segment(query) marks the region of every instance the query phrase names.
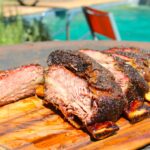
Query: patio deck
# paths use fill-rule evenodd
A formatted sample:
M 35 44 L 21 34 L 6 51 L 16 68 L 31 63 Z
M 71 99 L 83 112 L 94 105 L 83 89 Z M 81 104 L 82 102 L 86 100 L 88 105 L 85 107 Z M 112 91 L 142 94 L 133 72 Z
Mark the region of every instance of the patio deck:
M 19 14 L 20 15 L 28 15 L 38 13 L 40 13 L 52 8 L 57 8 L 72 9 L 77 8 L 83 6 L 97 5 L 100 4 L 114 3 L 124 1 L 122 0 L 96 0 L 92 1 L 82 0 L 69 0 L 71 1 L 66 0 L 62 0 L 58 2 L 59 1 L 47 1 L 49 0 L 39 1 L 39 2 L 36 7 L 25 6 L 21 6 L 16 2 L 11 2 L 7 0 L 7 1 L 4 2 L 3 7 L 3 13 L 5 17 L 7 17 L 14 16 Z

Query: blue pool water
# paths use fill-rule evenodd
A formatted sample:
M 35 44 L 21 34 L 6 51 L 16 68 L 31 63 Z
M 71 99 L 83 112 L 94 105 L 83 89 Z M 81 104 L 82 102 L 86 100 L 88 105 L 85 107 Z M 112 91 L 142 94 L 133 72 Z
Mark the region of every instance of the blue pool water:
M 150 41 L 150 6 L 128 6 L 130 5 L 125 6 L 121 5 L 123 6 L 111 7 L 113 8 L 102 9 L 111 12 L 114 16 L 118 29 L 120 33 L 121 37 L 122 40 L 135 41 L 143 41 L 147 42 Z M 89 28 L 87 24 L 84 16 L 82 12 L 80 12 L 75 15 L 72 22 L 71 21 L 70 30 L 70 36 L 71 40 L 80 40 L 82 36 L 86 34 L 89 30 Z M 48 16 L 46 20 L 46 24 L 49 24 L 48 28 L 49 28 L 52 38 L 56 40 L 66 40 L 65 29 L 65 22 L 66 18 L 62 16 L 63 17 L 54 17 L 56 16 L 49 18 Z M 89 34 L 90 35 L 83 39 L 92 39 L 91 35 Z
M 114 15 L 118 28 L 119 31 L 123 40 L 136 41 L 150 41 L 150 6 L 141 6 L 137 7 L 133 6 L 129 6 L 123 7 L 123 6 L 121 7 L 117 7 L 116 9 L 114 8 L 110 9 L 110 13 L 111 11 Z

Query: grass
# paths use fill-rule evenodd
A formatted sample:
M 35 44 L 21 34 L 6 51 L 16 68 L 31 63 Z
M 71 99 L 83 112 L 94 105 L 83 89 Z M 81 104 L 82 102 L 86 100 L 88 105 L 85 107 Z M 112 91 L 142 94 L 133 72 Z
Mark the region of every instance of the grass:
M 1 19 L 0 24 L 0 36 L 1 34 L 0 43 L 2 45 L 7 44 L 11 44 L 22 43 L 24 40 L 24 35 L 25 33 L 23 27 L 23 23 L 21 19 L 19 18 L 16 19 L 18 20 L 12 23 L 5 23 L 3 19 Z
M 2 12 L 2 11 L 0 11 L 0 41 L 0 45 L 6 45 L 22 43 L 29 41 L 29 42 L 42 41 L 51 40 L 50 34 L 48 30 L 41 20 L 33 19 L 29 21 L 28 21 L 24 19 L 20 16 L 19 15 L 12 18 L 5 18 Z M 0 4 L 1 8 L 0 10 L 1 10 L 2 10 L 2 1 L 4 0 L 0 0 Z

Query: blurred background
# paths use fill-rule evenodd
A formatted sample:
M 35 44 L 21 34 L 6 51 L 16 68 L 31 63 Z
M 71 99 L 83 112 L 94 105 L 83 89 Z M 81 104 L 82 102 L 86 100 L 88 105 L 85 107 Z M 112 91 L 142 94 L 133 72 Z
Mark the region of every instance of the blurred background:
M 91 40 L 93 39 L 89 25 L 82 10 L 82 6 L 88 6 L 96 9 L 111 13 L 112 14 L 119 33 L 121 37 L 121 40 L 132 41 L 137 41 L 150 42 L 150 0 L 0 0 L 0 45 L 7 45 L 23 43 L 28 42 L 45 41 L 58 40 Z M 98 35 L 100 40 L 110 40 L 102 35 Z

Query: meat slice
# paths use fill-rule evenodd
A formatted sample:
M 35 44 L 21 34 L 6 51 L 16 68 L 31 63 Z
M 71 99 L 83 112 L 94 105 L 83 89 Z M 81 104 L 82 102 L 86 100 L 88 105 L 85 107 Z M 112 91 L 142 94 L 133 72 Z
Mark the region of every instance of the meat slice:
M 114 75 L 115 79 L 115 81 L 119 84 L 122 89 L 122 90 L 128 101 L 128 106 L 124 111 L 127 118 L 133 123 L 134 123 L 143 119 L 146 117 L 148 117 L 150 112 L 148 107 L 144 105 L 144 101 L 143 97 L 146 92 L 148 92 L 149 88 L 148 85 L 142 77 L 134 68 L 127 64 L 121 59 L 117 57 L 112 56 L 101 52 L 100 51 L 88 50 L 80 50 L 80 52 L 89 56 L 94 59 L 100 64 L 107 69 Z
M 122 95 L 117 92 L 114 93 L 110 91 L 104 90 L 100 90 L 89 85 L 87 81 L 85 79 L 81 78 L 74 73 L 64 67 L 64 66 L 56 64 L 51 64 L 48 69 L 45 73 L 45 103 L 49 103 L 54 105 L 57 109 L 59 109 L 68 120 L 72 124 L 77 127 L 79 126 L 83 128 L 86 128 L 93 137 L 97 139 L 102 139 L 108 136 L 113 134 L 119 128 L 115 125 L 114 121 L 118 120 L 118 119 L 122 113 L 123 109 L 125 105 L 125 102 L 122 96 Z
M 95 88 L 97 88 L 103 90 L 109 90 L 113 92 L 114 93 L 121 93 L 120 87 L 118 90 L 118 87 L 114 81 L 115 80 L 113 75 L 111 74 L 112 73 L 97 63 L 96 62 L 96 61 L 85 55 L 79 52 L 75 51 L 64 51 L 58 50 L 53 52 L 49 55 L 48 60 L 48 62 L 47 60 L 48 65 L 54 64 L 59 65 L 65 66 L 65 67 L 73 72 L 79 76 L 86 79 L 89 84 Z
M 141 57 L 145 59 L 146 58 L 150 59 L 150 51 L 148 50 L 144 50 L 134 47 L 123 47 L 119 48 L 117 47 L 113 47 L 115 48 L 111 48 L 103 51 L 105 53 L 109 53 L 114 54 L 119 52 L 132 53 L 131 55 L 131 57 L 134 53 L 135 57 L 140 57 L 143 56 Z
M 148 54 L 140 52 L 141 51 L 137 52 L 130 50 L 131 51 L 126 51 L 123 49 L 118 48 L 118 50 L 116 47 L 115 51 L 112 49 L 110 49 L 103 52 L 107 53 L 112 54 L 112 55 L 120 58 L 127 62 L 128 62 L 128 64 L 132 65 L 132 67 L 136 68 L 140 73 L 142 76 L 149 81 L 150 79 L 147 79 L 149 77 L 147 77 L 150 73 L 150 59 Z
M 130 52 L 134 53 L 141 54 L 141 53 L 146 55 L 150 52 L 149 51 L 140 49 L 135 47 L 115 47 L 108 49 L 103 51 L 103 52 L 107 52 L 106 51 L 110 53 L 114 53 L 119 51 L 126 52 Z
M 11 70 L 4 71 L 0 72 L 0 92 L 1 90 L 0 99 L 0 106 L 14 102 L 19 100 L 20 99 L 30 96 L 35 95 L 37 86 L 43 83 L 43 69 L 40 65 L 34 64 L 29 64 L 31 65 L 22 66 L 18 68 Z
M 132 51 L 124 51 L 124 49 L 116 48 L 115 51 L 110 49 L 105 51 L 106 53 L 110 53 L 114 56 L 118 57 L 122 59 L 128 64 L 129 64 L 139 72 L 142 77 L 146 80 L 149 85 L 149 92 L 145 94 L 145 99 L 148 101 L 150 101 L 150 58 L 148 54 L 141 53 L 139 50 L 139 52 L 135 52 L 131 50 Z
M 59 108 L 66 118 L 72 123 L 73 118 L 79 118 L 80 122 L 82 122 L 83 126 L 86 127 L 89 132 L 97 139 L 101 139 L 106 137 L 115 132 L 118 128 L 113 122 L 117 120 L 120 116 L 126 104 L 126 101 L 123 96 L 121 88 L 116 83 L 114 78 L 112 74 L 106 69 L 100 65 L 95 61 L 89 57 L 79 52 L 63 51 L 53 51 L 49 56 L 48 59 L 49 70 L 46 74 L 45 81 L 46 81 L 45 85 L 46 87 L 45 96 L 47 103 L 58 102 L 54 105 Z M 52 72 L 54 66 L 58 68 L 53 74 Z M 73 106 L 73 101 L 78 108 L 84 107 L 81 109 L 77 109 L 77 107 Z M 69 106 L 63 103 L 67 100 L 64 99 L 67 99 Z M 59 90 L 56 92 L 50 92 L 52 91 L 51 87 L 54 88 L 54 91 Z M 70 109 L 67 108 L 71 107 L 73 110 L 70 115 Z M 63 68 L 63 71 L 60 72 L 60 68 Z M 64 95 L 59 93 L 62 91 L 61 93 L 67 93 Z M 58 79 L 61 78 L 61 81 L 57 81 Z M 55 99 L 52 102 L 52 97 Z M 48 82 L 48 78 L 50 81 L 52 82 Z M 60 94 L 61 96 L 61 102 L 60 99 Z

